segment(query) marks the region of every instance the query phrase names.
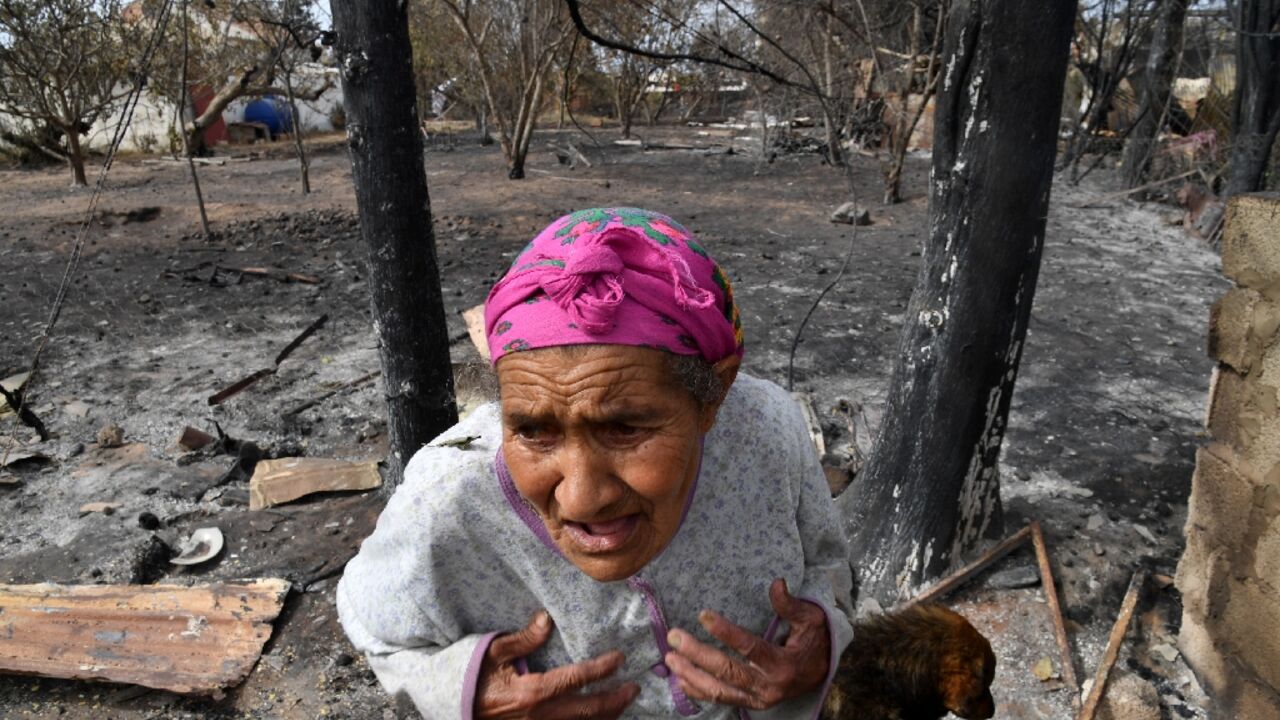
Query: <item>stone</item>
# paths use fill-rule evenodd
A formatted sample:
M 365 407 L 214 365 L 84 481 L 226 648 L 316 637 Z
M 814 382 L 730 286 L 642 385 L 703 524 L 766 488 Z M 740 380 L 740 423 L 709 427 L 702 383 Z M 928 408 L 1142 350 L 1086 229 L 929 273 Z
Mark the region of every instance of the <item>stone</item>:
M 1160 658 L 1167 663 L 1171 663 L 1175 662 L 1179 654 L 1178 650 L 1172 645 L 1168 643 L 1160 643 L 1151 648 L 1152 654 Z
M 831 223 L 846 224 L 850 224 L 858 226 L 866 226 L 871 224 L 871 219 L 869 210 L 858 206 L 852 202 L 846 202 L 838 207 L 830 216 Z
M 1250 350 L 1250 340 L 1252 333 L 1252 319 L 1258 304 L 1266 301 L 1261 294 L 1248 288 L 1234 287 L 1215 302 L 1211 308 L 1207 350 L 1211 357 L 1230 366 L 1238 372 L 1247 373 L 1252 363 L 1252 354 Z
M 1238 547 L 1243 538 L 1257 481 L 1248 467 L 1241 473 L 1238 457 L 1232 449 L 1217 443 L 1197 450 L 1197 459 L 1188 506 L 1187 535 L 1190 541 L 1192 528 L 1204 534 L 1204 540 L 1213 545 L 1221 545 L 1231 548 Z
M 990 574 L 985 581 L 985 586 L 994 589 L 1014 589 L 1032 587 L 1041 583 L 1037 568 L 1032 566 L 1019 566 Z
M 124 430 L 119 425 L 109 424 L 99 429 L 96 436 L 96 441 L 100 448 L 113 448 L 122 446 L 124 443 Z
M 1086 525 L 1086 529 L 1090 531 L 1095 531 L 1101 528 L 1105 522 L 1105 518 L 1100 514 L 1094 513 L 1088 519 Z
M 1215 371 L 1211 389 L 1207 426 L 1212 439 L 1235 448 L 1254 468 L 1270 468 L 1280 461 L 1280 402 L 1275 383 L 1280 384 L 1280 376 L 1268 382 L 1256 373 L 1242 374 L 1224 365 Z M 1264 357 L 1262 363 L 1266 364 L 1270 358 Z M 1280 365 L 1280 356 L 1275 362 Z
M 150 531 L 158 530 L 161 526 L 161 522 L 157 516 L 153 513 L 148 511 L 143 511 L 137 517 L 137 524 L 143 529 Z
M 1157 540 L 1150 530 L 1144 525 L 1135 523 L 1134 526 L 1135 531 L 1148 542 L 1152 544 L 1157 544 Z
M 1280 595 L 1267 580 L 1228 578 L 1228 597 L 1220 628 L 1214 633 L 1220 645 L 1238 662 L 1248 668 L 1261 680 L 1272 688 L 1280 688 L 1280 635 L 1275 630 L 1280 627 Z
M 1280 226 L 1280 192 L 1240 194 L 1229 201 L 1222 240 L 1222 261 L 1224 274 L 1242 286 L 1265 291 L 1280 292 L 1280 243 L 1276 242 L 1276 228 Z
M 1133 674 L 1116 672 L 1106 687 L 1106 692 L 1100 705 L 1096 717 L 1100 720 L 1161 720 L 1161 701 L 1156 688 L 1149 682 Z

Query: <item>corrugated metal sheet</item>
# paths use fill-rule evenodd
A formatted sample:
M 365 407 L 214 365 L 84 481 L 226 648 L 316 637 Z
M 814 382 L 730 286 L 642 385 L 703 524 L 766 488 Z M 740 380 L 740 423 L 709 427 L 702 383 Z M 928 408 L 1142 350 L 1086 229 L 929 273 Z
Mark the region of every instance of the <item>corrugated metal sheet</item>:
M 116 585 L 0 585 L 0 672 L 78 679 L 108 680 L 183 693 L 207 694 L 241 682 L 251 670 L 272 632 L 271 622 L 278 616 L 289 588 L 286 580 L 269 579 L 237 583 L 221 583 L 195 587 Z

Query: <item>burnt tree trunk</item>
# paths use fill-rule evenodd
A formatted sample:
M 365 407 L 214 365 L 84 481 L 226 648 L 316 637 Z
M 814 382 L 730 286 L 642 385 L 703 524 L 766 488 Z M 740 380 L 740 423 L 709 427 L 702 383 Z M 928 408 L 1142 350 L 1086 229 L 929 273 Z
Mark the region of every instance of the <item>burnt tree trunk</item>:
M 960 0 L 948 24 L 935 122 L 929 234 L 890 386 L 886 415 L 867 466 L 838 502 L 851 543 L 851 562 L 861 593 L 887 605 L 941 574 L 980 540 L 1003 532 L 997 463 L 1040 263 L 1069 41 L 1076 9 L 1076 0 Z
M 418 449 L 457 421 L 448 337 L 433 232 L 419 126 L 406 5 L 388 0 L 336 0 L 332 5 L 356 198 L 362 235 L 368 250 L 369 279 L 387 404 L 390 439 L 388 491 L 400 483 L 405 463 Z
M 73 123 L 72 126 L 63 128 L 66 137 L 67 157 L 68 164 L 71 170 L 73 179 L 72 186 L 77 187 L 87 186 L 87 180 L 85 168 L 85 155 L 79 134 L 78 123 Z
M 1176 69 L 1181 50 L 1188 0 L 1160 0 L 1160 14 L 1153 33 L 1137 117 L 1124 147 L 1121 170 L 1127 188 L 1136 188 L 1144 182 L 1160 129 L 1167 114 Z
M 1230 170 L 1225 192 L 1228 196 L 1262 189 L 1272 147 L 1280 130 L 1280 0 L 1241 0 L 1237 6 L 1237 75 Z

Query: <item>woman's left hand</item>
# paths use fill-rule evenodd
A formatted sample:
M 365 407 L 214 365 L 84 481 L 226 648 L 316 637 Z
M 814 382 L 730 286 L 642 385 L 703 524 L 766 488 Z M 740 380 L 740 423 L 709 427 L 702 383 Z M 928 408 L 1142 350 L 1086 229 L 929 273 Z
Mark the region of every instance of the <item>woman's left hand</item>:
M 733 656 L 701 642 L 685 630 L 673 629 L 667 634 L 672 649 L 665 657 L 665 662 L 678 679 L 680 687 L 690 698 L 755 709 L 765 709 L 818 688 L 826 678 L 830 663 L 830 639 L 825 612 L 818 605 L 792 597 L 784 580 L 778 579 L 770 586 L 770 601 L 778 615 L 790 624 L 790 632 L 784 645 L 777 645 L 738 626 L 713 611 L 704 610 L 698 618 L 708 632 L 738 654 Z

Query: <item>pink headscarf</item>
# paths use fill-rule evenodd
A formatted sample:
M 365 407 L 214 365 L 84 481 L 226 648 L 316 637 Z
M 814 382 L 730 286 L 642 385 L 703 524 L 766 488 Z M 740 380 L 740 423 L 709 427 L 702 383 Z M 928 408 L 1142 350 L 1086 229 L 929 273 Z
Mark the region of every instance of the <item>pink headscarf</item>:
M 732 354 L 743 356 L 741 322 L 728 277 L 682 226 L 663 214 L 632 208 L 595 208 L 564 216 L 547 227 L 519 254 L 505 276 L 492 289 L 485 304 L 485 328 L 493 364 L 509 352 L 555 346 L 585 344 L 617 344 L 658 348 L 680 355 L 699 355 L 712 364 Z

